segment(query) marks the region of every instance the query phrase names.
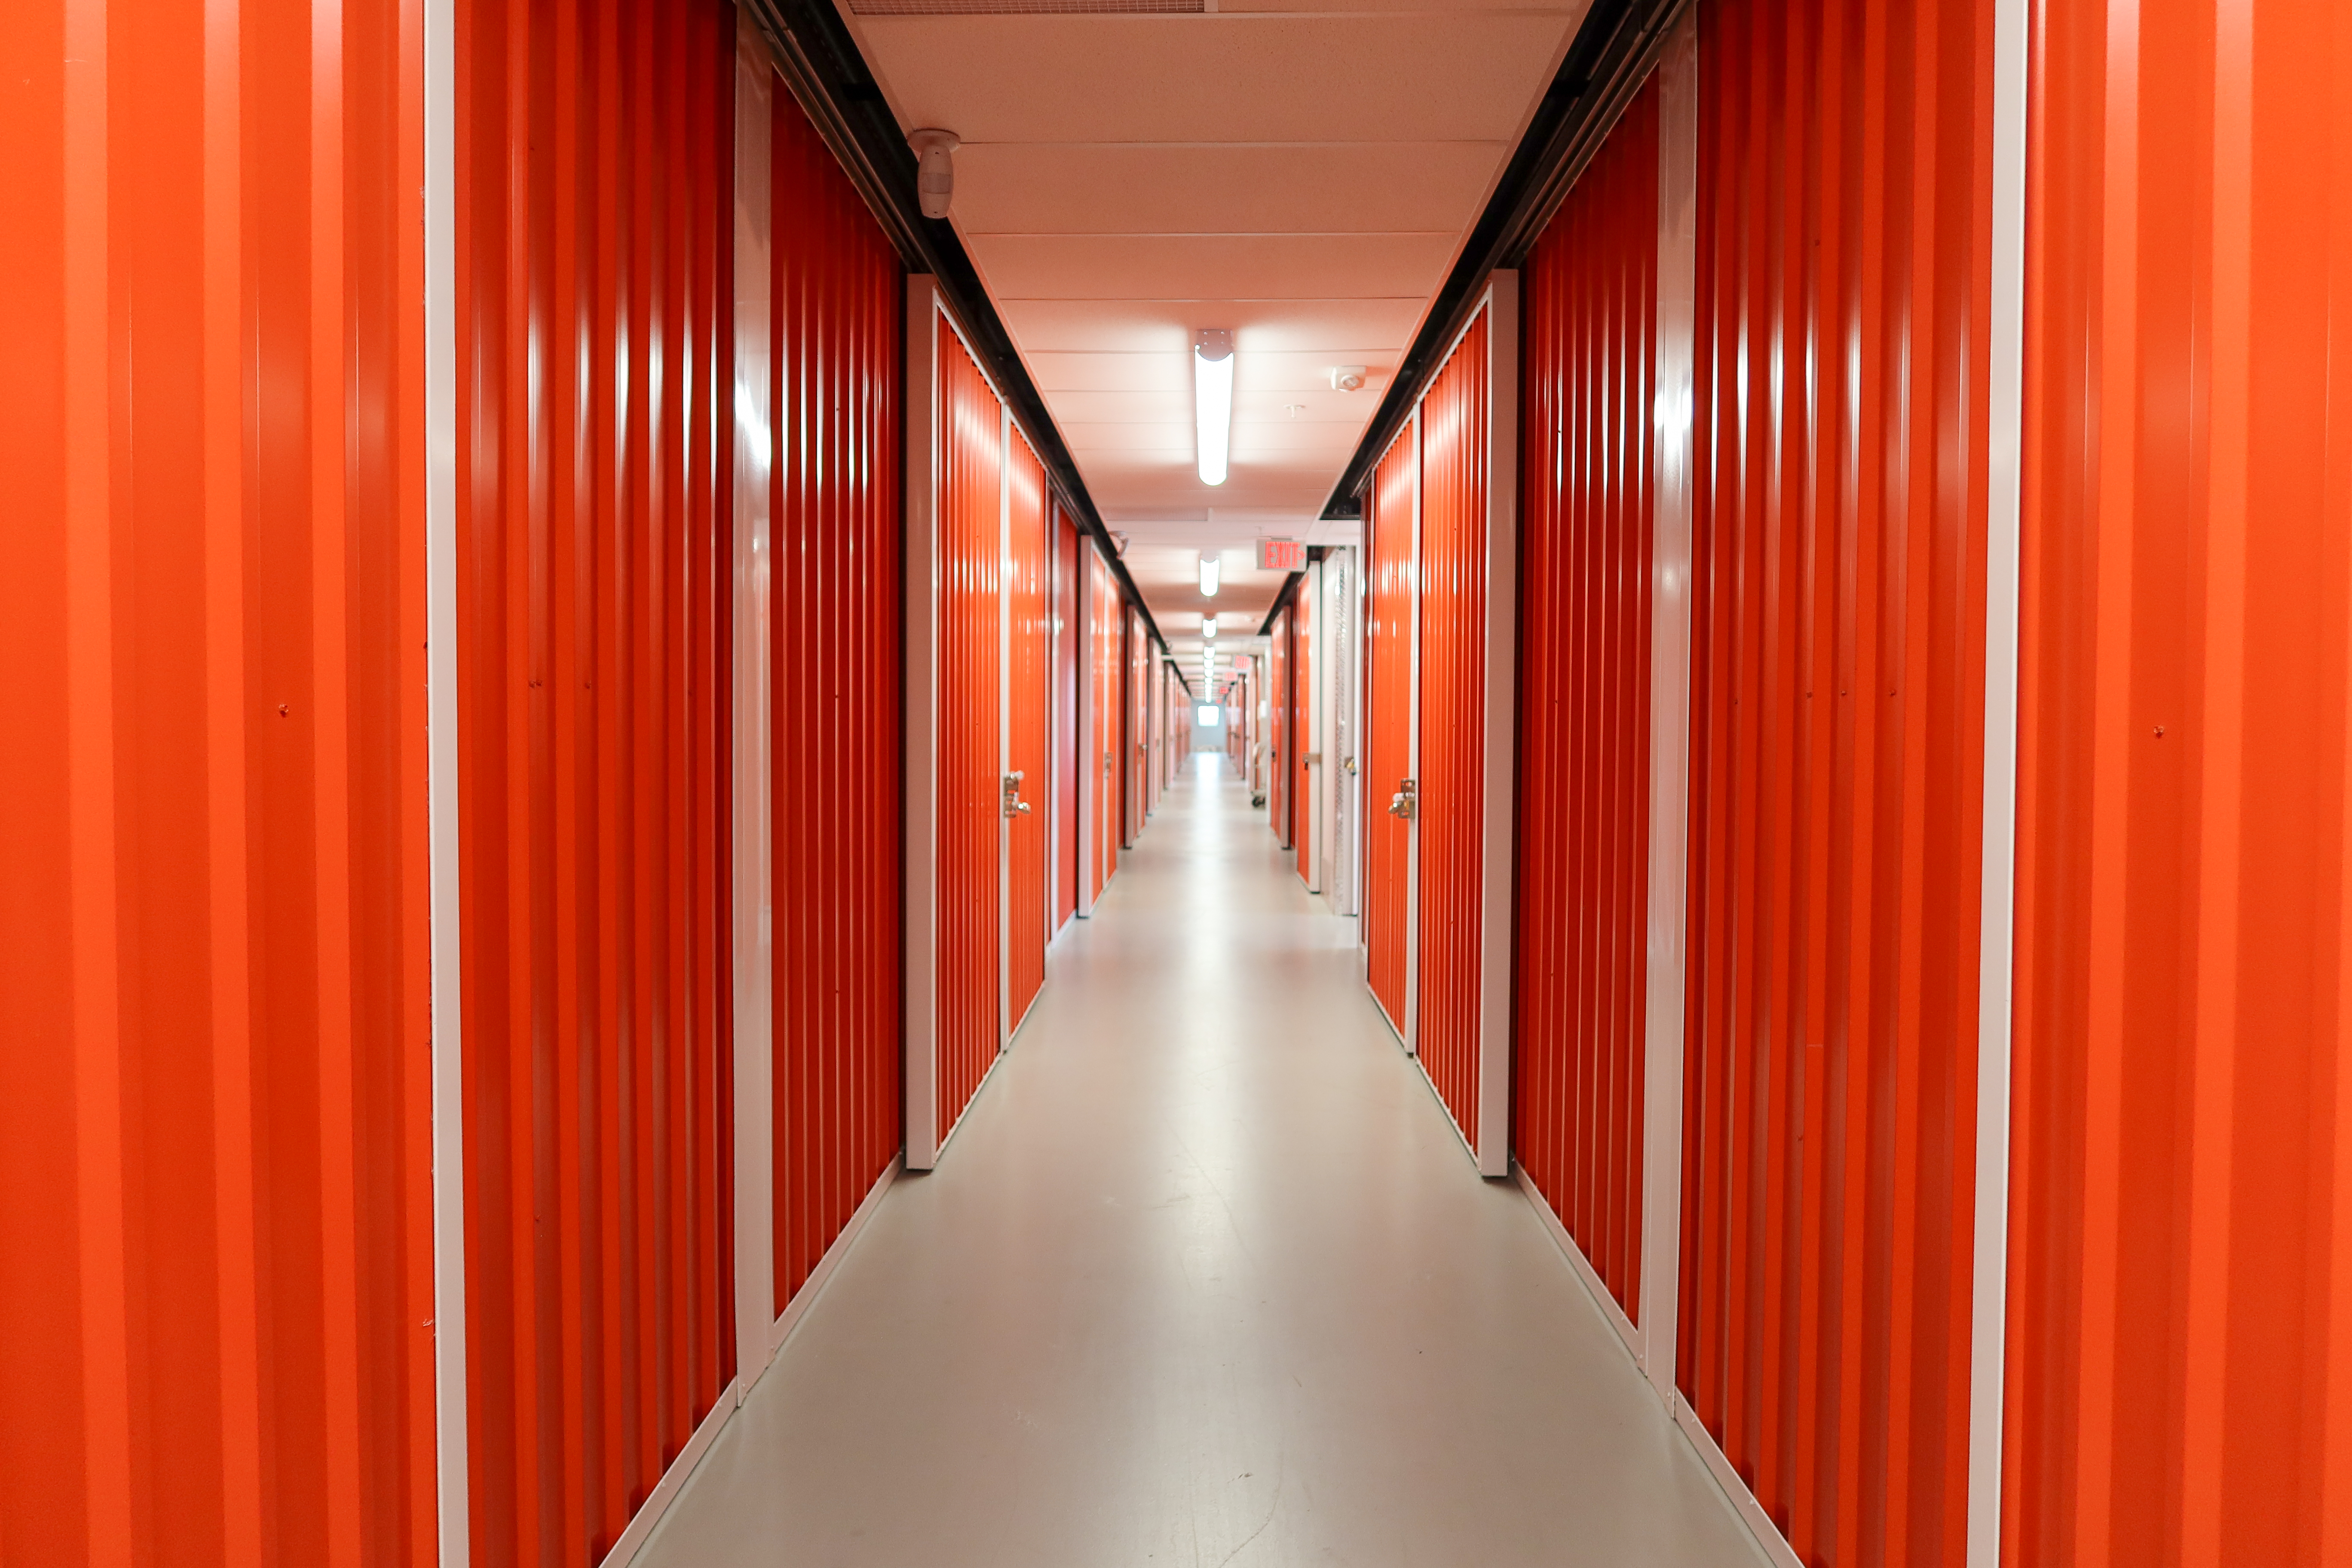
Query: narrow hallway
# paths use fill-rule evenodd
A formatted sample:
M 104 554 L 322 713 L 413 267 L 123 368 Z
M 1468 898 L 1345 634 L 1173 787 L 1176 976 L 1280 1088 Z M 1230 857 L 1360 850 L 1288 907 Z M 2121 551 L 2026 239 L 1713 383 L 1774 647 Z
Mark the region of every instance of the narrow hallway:
M 1515 1187 L 1477 1179 L 1444 1115 L 1377 1016 L 1358 977 L 1352 928 L 1303 889 L 1221 758 L 1196 754 L 1097 909 L 1056 945 L 1051 984 L 932 1174 L 900 1179 L 640 1559 L 650 1568 L 859 1564 L 1668 1563 L 1696 1568 L 1758 1562 L 1753 1546 Z

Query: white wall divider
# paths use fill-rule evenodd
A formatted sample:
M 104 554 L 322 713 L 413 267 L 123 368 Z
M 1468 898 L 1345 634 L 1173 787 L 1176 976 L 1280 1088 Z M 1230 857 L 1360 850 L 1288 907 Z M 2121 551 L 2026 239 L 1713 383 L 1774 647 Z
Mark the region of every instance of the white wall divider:
M 907 279 L 905 420 L 905 581 L 904 909 L 905 1163 L 908 1170 L 929 1170 L 937 1159 L 937 1001 L 938 709 L 941 589 L 935 481 L 939 459 L 940 417 L 937 354 L 940 306 L 932 277 L 915 273 Z
M 1498 269 L 1490 278 L 1487 299 L 1488 450 L 1486 455 L 1486 593 L 1481 918 L 1477 1167 L 1486 1178 L 1510 1176 L 1512 1034 L 1516 881 L 1518 624 L 1519 487 L 1518 435 L 1521 359 L 1518 272 Z

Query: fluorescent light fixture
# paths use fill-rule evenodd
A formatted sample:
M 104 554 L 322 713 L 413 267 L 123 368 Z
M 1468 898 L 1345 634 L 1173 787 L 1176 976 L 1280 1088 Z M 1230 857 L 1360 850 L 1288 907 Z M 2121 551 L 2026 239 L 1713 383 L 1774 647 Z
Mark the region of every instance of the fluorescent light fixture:
M 1234 347 L 1232 331 L 1221 329 L 1202 329 L 1196 334 L 1193 353 L 1196 401 L 1196 445 L 1199 476 L 1203 485 L 1221 486 L 1227 478 L 1234 383 Z
M 1200 592 L 1205 596 L 1216 596 L 1219 587 L 1220 558 L 1216 552 L 1205 552 L 1201 554 L 1199 568 Z
M 1218 632 L 1217 616 L 1214 612 L 1202 612 L 1201 633 L 1203 638 L 1213 638 Z

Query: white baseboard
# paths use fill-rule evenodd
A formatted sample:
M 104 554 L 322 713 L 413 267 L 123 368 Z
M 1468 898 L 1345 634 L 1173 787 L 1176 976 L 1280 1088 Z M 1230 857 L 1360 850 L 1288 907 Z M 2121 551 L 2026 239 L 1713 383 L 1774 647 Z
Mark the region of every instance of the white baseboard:
M 903 1153 L 895 1155 L 772 1325 L 768 1339 L 768 1361 L 756 1373 L 740 1381 L 743 1397 L 747 1397 L 752 1385 L 773 1361 L 834 1275 L 878 1208 L 885 1193 L 904 1171 Z
M 1515 1158 L 1511 1163 L 1511 1175 L 1594 1302 L 1596 1308 L 1614 1329 L 1638 1366 L 1645 1363 L 1644 1343 L 1640 1331 L 1629 1319 L 1578 1244 L 1522 1165 Z
M 1779 1528 L 1677 1390 L 1667 1401 L 1667 1410 L 1674 1423 L 1717 1485 L 1735 1516 L 1746 1526 L 1760 1550 L 1777 1568 L 1807 1568 Z M 1634 1365 L 1646 1375 L 1643 1341 L 1639 1331 L 1619 1306 L 1583 1252 L 1515 1158 L 1511 1167 L 1515 1180 L 1602 1317 L 1611 1323 Z
M 1762 1551 L 1777 1568 L 1807 1568 L 1804 1563 L 1721 1449 L 1711 1434 L 1677 1392 L 1670 1403 L 1675 1422 L 1718 1485 L 1734 1511 L 1748 1527 Z
M 740 1406 L 740 1377 L 720 1391 L 718 1400 L 601 1563 L 600 1568 L 625 1568 L 644 1547 L 724 1426 Z

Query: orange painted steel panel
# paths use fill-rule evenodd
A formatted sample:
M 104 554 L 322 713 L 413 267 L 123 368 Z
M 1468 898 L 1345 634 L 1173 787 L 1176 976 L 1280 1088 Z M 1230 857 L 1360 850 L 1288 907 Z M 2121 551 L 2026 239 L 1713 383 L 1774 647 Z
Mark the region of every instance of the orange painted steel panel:
M 1478 1146 L 1480 968 L 1483 921 L 1487 495 L 1490 477 L 1488 318 L 1483 311 L 1467 330 L 1423 397 L 1419 419 L 1423 494 L 1418 565 L 1421 662 L 1417 694 L 1420 715 L 1418 933 L 1415 956 L 1416 1048 L 1424 1070 L 1472 1148 Z
M 1078 798 L 1087 778 L 1079 758 L 1078 707 L 1082 695 L 1081 537 L 1057 501 L 1051 502 L 1053 561 L 1053 782 L 1052 794 L 1056 866 L 1053 926 L 1056 931 L 1076 914 L 1081 875 Z
M 774 973 L 774 1302 L 788 1305 L 901 1146 L 903 1127 L 901 531 L 904 271 L 894 250 L 791 93 L 776 91 L 772 146 L 774 232 L 771 356 L 776 444 L 772 498 Z
M 1049 925 L 1049 799 L 1051 625 L 1047 500 L 1043 465 L 1017 432 L 1008 454 L 1010 540 L 1004 557 L 1009 584 L 1011 658 L 1008 672 L 1010 751 L 1008 771 L 1021 773 L 1020 796 L 1030 811 L 1008 819 L 1010 929 L 1005 934 L 1010 990 L 1008 1017 L 1017 1027 L 1044 982 Z
M 1302 880 L 1311 885 L 1314 879 L 1313 746 L 1317 743 L 1312 726 L 1312 654 L 1313 614 L 1312 596 L 1303 580 L 1292 605 L 1292 658 L 1290 724 L 1295 759 L 1291 773 L 1292 826 L 1296 869 Z
M 0 412 L 7 560 L 0 577 L 0 986 L 8 1016 L 0 1058 L 0 1552 L 10 1563 L 429 1563 L 434 1527 L 425 783 L 421 50 L 418 13 L 389 3 L 230 10 L 162 0 L 133 7 L 27 1 L 0 8 L 1 288 L 10 324 Z
M 1631 102 L 1522 268 L 1524 352 L 1520 705 L 1513 1152 L 1630 1319 L 1640 1320 L 1643 1132 L 1645 944 L 1650 825 L 1650 662 L 1660 144 L 1658 89 L 1654 78 Z
M 720 1396 L 733 1373 L 731 1187 L 728 612 L 731 467 L 733 11 L 714 0 L 656 6 L 520 6 L 474 0 L 457 12 L 458 603 L 460 855 L 465 1034 L 468 1434 L 477 1565 L 591 1563 L 608 1550 Z
M 1121 605 L 1114 577 L 1095 547 L 1082 547 L 1087 597 L 1087 634 L 1092 754 L 1086 762 L 1093 826 L 1089 873 L 1092 897 L 1099 897 L 1117 868 L 1120 841 L 1120 794 L 1117 763 L 1120 750 Z
M 1270 823 L 1278 843 L 1287 848 L 1293 840 L 1290 807 L 1293 792 L 1292 729 L 1293 616 L 1287 606 L 1276 616 L 1268 647 L 1268 679 L 1270 701 L 1268 730 L 1268 800 Z
M 1382 458 L 1374 471 L 1367 519 L 1366 710 L 1364 811 L 1366 867 L 1361 914 L 1369 988 L 1392 1025 L 1407 1033 L 1412 838 L 1410 822 L 1386 809 L 1400 787 L 1412 777 L 1412 642 L 1415 605 L 1414 513 L 1419 488 L 1418 447 L 1410 426 Z
M 1122 717 L 1127 742 L 1122 780 L 1127 816 L 1127 843 L 1131 845 L 1143 830 L 1148 806 L 1148 753 L 1150 651 L 1150 641 L 1140 612 L 1129 605 L 1125 613 L 1125 654 Z
M 1003 405 L 943 317 L 938 321 L 940 476 L 939 503 L 941 571 L 938 896 L 938 1137 L 947 1137 L 1000 1050 L 1001 679 L 1003 435 Z
M 2352 669 L 2352 475 L 2343 461 L 2352 418 L 2352 41 L 2341 7 L 2259 2 L 2237 6 L 2040 5 L 2031 100 L 2013 1173 L 2004 1562 L 2044 1565 L 2337 1563 L 2352 1542 L 2352 1055 L 2347 1052 L 2347 669 Z
M 1986 515 L 1991 0 L 1906 0 L 1874 7 L 1716 0 L 1701 10 L 1685 1172 L 1678 1381 L 1686 1401 L 1803 1560 L 1956 1568 L 1963 1558 L 1973 1211 Z

